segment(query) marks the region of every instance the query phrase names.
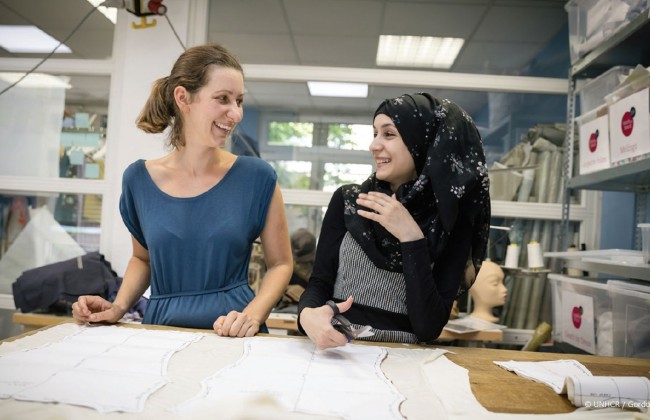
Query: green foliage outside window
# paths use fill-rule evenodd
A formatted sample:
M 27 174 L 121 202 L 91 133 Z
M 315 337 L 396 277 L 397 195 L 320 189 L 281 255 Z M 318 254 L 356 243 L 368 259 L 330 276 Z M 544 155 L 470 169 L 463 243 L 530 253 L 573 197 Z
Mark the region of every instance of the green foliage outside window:
M 294 146 L 311 147 L 313 135 L 313 123 L 293 122 L 282 122 L 274 121 L 269 124 L 268 140 L 269 145 L 280 146 Z
M 330 190 L 344 184 L 361 182 L 370 173 L 371 167 L 367 165 L 319 161 L 315 160 L 311 162 L 295 161 L 270 161 L 278 176 L 278 180 L 281 188 Z M 361 144 L 370 140 L 371 133 L 360 133 L 359 127 L 348 124 L 327 124 L 327 139 L 315 140 L 315 130 L 324 126 L 305 122 L 290 122 L 274 121 L 269 123 L 268 142 L 269 146 L 284 146 L 302 148 L 314 147 L 321 143 L 323 147 L 342 150 L 367 150 L 367 145 Z M 312 179 L 315 175 L 319 179 Z

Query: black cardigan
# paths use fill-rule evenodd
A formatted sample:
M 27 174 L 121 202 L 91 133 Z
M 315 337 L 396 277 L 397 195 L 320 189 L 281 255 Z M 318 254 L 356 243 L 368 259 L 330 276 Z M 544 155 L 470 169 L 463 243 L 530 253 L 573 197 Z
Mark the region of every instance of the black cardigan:
M 437 338 L 448 320 L 453 302 L 456 297 L 464 272 L 471 245 L 472 229 L 470 224 L 459 219 L 438 261 L 432 267 L 425 239 L 401 243 L 402 251 L 408 315 L 397 314 L 376 308 L 354 304 L 344 315 L 353 323 L 388 330 L 399 330 L 414 333 L 420 342 L 427 342 Z M 342 192 L 340 187 L 334 192 L 324 218 L 318 243 L 314 268 L 308 285 L 299 302 L 298 313 L 307 307 L 319 307 L 332 298 L 339 262 L 339 251 L 343 238 L 347 232 L 344 221 L 344 208 Z M 304 332 L 298 321 L 299 329 Z

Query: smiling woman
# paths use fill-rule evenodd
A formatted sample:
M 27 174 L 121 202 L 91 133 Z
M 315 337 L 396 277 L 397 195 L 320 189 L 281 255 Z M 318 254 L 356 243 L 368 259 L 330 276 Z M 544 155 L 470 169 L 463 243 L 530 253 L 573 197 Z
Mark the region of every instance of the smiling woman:
M 299 327 L 321 348 L 340 347 L 357 334 L 340 334 L 332 324 L 335 312 L 344 313 L 354 328 L 361 331 L 372 326 L 369 341 L 414 343 L 429 342 L 437 338 L 448 320 L 454 299 L 471 286 L 475 276 L 465 274 L 477 272 L 485 256 L 490 215 L 489 182 L 480 135 L 472 120 L 464 110 L 450 100 L 434 98 L 424 92 L 383 101 L 374 114 L 374 138 L 369 147 L 377 169 L 363 184 L 342 185 L 333 195 L 324 218 L 312 275 L 299 304 Z
M 225 336 L 251 336 L 267 328 L 263 325 L 273 306 L 284 292 L 292 272 L 292 260 L 283 202 L 276 175 L 270 165 L 258 158 L 232 155 L 223 148 L 227 138 L 243 116 L 243 73 L 239 62 L 224 48 L 218 45 L 205 45 L 189 49 L 178 58 L 169 76 L 156 80 L 149 98 L 137 121 L 138 127 L 147 133 L 161 133 L 169 127 L 170 153 L 159 159 L 133 162 L 124 172 L 120 210 L 124 223 L 132 235 L 133 253 L 128 265 L 120 291 L 112 304 L 96 296 L 82 296 L 73 306 L 73 316 L 80 322 L 117 322 L 150 285 L 151 297 L 143 323 L 214 329 L 217 334 Z M 261 237 L 267 269 L 258 292 L 254 294 L 248 284 L 248 268 L 253 242 Z

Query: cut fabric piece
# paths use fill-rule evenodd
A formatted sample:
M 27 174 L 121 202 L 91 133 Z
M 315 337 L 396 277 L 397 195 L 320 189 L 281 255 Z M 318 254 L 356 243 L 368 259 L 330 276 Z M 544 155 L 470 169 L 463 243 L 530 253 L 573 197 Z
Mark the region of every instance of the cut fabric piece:
M 79 327 L 79 331 L 62 339 L 37 348 L 10 352 L 0 356 L 0 398 L 13 398 L 17 400 L 64 403 L 89 407 L 103 413 L 116 411 L 131 412 L 142 412 L 147 398 L 155 391 L 167 383 L 167 365 L 172 355 L 203 336 L 202 334 L 173 331 L 157 331 L 141 329 L 121 328 L 113 326 Z
M 546 385 L 550 387 L 558 394 L 562 394 L 566 393 L 565 382 L 566 377 L 571 376 L 579 377 L 580 376 L 592 376 L 592 373 L 583 365 L 575 360 L 564 360 L 533 362 L 518 362 L 513 360 L 506 362 L 494 361 L 495 364 L 518 375 Z
M 178 412 L 184 415 L 191 415 L 192 411 L 208 404 L 248 398 L 257 399 L 269 396 L 276 400 L 288 411 L 321 415 L 339 416 L 349 419 L 402 419 L 399 407 L 404 398 L 382 372 L 380 364 L 387 354 L 386 348 L 350 344 L 336 349 L 318 350 L 312 342 L 304 340 L 292 340 L 256 337 L 246 341 L 242 358 L 203 382 L 201 394 L 178 407 Z

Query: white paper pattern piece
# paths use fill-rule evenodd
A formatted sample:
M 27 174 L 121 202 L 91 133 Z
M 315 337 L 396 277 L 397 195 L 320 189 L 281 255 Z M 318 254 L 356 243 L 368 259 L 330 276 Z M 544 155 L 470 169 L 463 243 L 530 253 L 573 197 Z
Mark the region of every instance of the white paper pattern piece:
M 160 331 L 109 326 L 83 327 L 79 332 L 38 348 L 11 352 L 0 356 L 0 398 L 45 402 L 57 402 L 90 407 L 102 412 L 122 411 L 127 412 L 142 412 L 147 397 L 168 382 L 166 375 L 168 362 L 173 354 L 201 338 L 203 334 L 172 331 Z
M 575 360 L 564 360 L 533 362 L 519 362 L 510 360 L 506 362 L 494 361 L 495 364 L 507 370 L 514 372 L 518 375 L 546 385 L 550 387 L 558 394 L 566 393 L 565 381 L 568 376 L 592 376 L 592 373 L 583 365 Z
M 382 372 L 380 365 L 387 353 L 386 348 L 350 344 L 334 349 L 318 350 L 310 340 L 290 340 L 256 337 L 245 342 L 243 357 L 235 363 L 226 367 L 202 383 L 201 395 L 177 407 L 179 413 L 188 414 L 196 407 L 206 406 L 206 402 L 214 403 L 236 399 L 272 396 L 288 411 L 323 415 L 338 416 L 348 419 L 402 419 L 399 407 L 404 398 Z
M 587 368 L 576 360 L 559 360 L 555 361 L 529 362 L 521 362 L 511 361 L 505 362 L 493 361 L 498 365 L 521 376 L 549 386 L 558 394 L 565 394 L 574 406 L 592 408 L 614 408 L 639 409 L 645 412 L 650 404 L 650 379 L 642 377 L 593 376 Z
M 604 376 L 582 377 L 567 377 L 567 392 L 569 400 L 577 407 L 601 408 L 608 407 L 615 407 L 631 409 L 640 409 L 645 412 L 650 403 L 650 380 L 645 377 L 626 377 Z
M 437 412 L 431 418 L 450 420 L 522 420 L 526 419 L 535 420 L 636 420 L 644 417 L 637 412 L 622 410 L 614 405 L 607 405 L 598 410 L 581 407 L 570 413 L 552 414 L 545 414 L 497 413 L 488 411 L 478 401 L 471 390 L 468 370 L 452 362 L 446 356 L 442 356 L 423 364 L 423 373 L 433 390 L 433 394 L 443 407 L 442 412 Z M 590 379 L 595 377 L 586 376 L 583 378 Z

